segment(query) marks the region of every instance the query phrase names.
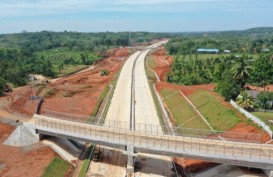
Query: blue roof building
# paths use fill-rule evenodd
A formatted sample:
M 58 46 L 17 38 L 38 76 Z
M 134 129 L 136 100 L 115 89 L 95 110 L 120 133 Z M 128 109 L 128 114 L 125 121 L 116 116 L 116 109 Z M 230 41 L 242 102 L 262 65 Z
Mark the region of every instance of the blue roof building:
M 201 53 L 219 53 L 219 49 L 207 49 L 201 48 L 196 50 L 198 51 L 196 52 Z

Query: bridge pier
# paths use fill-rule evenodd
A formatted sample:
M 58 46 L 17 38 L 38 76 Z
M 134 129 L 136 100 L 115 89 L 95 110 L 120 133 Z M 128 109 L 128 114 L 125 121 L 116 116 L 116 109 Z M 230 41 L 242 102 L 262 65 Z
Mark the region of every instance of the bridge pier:
M 269 177 L 273 177 L 273 170 L 265 170 L 264 168 L 263 172 Z
M 132 145 L 127 145 L 127 151 L 123 153 L 127 155 L 127 166 L 126 173 L 129 174 L 134 173 L 134 159 L 136 155 L 134 152 L 134 146 Z

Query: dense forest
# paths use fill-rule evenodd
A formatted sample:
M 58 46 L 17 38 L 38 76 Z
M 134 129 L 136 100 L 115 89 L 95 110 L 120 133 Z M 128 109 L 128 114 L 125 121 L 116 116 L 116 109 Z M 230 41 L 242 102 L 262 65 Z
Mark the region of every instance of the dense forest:
M 101 54 L 110 48 L 126 46 L 144 42 L 149 42 L 152 40 L 165 37 L 168 37 L 172 34 L 160 33 L 136 32 L 125 32 L 115 33 L 111 32 L 97 33 L 60 32 L 42 31 L 33 33 L 25 32 L 14 34 L 6 34 L 0 35 L 0 82 L 0 86 L 6 84 L 1 84 L 6 82 L 11 83 L 15 86 L 18 86 L 26 84 L 28 79 L 29 74 L 33 73 L 38 74 L 42 74 L 49 77 L 56 77 L 56 68 L 61 70 L 67 65 L 89 65 L 98 59 L 102 58 Z
M 267 28 L 255 28 L 247 30 L 241 31 L 233 31 L 217 32 L 183 33 L 179 33 L 178 37 L 171 39 L 169 43 L 165 46 L 170 55 L 195 54 L 198 48 L 217 48 L 222 52 L 225 50 L 230 50 L 234 53 L 238 53 L 251 54 L 264 52 L 268 51 L 273 51 L 273 28 L 269 27 Z

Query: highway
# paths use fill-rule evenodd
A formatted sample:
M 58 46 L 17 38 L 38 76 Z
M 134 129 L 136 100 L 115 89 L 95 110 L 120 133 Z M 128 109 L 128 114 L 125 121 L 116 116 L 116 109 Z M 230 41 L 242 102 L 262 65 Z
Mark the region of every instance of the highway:
M 152 95 L 146 75 L 144 65 L 146 56 L 152 49 L 157 47 L 161 45 L 167 41 L 163 41 L 147 47 L 145 50 L 136 52 L 131 56 L 129 58 L 124 65 L 120 73 L 111 103 L 108 110 L 105 120 L 106 124 L 108 122 L 115 121 L 124 122 L 124 124 L 115 125 L 116 128 L 126 128 L 129 130 L 140 129 L 144 127 L 136 127 L 134 123 L 152 124 L 156 126 L 160 126 L 159 118 L 158 118 Z
M 134 62 L 140 53 L 141 52 L 137 52 L 130 56 L 124 65 L 120 73 L 119 79 L 118 79 L 117 83 L 111 103 L 106 116 L 106 120 L 110 120 L 124 122 L 130 122 L 131 110 L 131 93 L 132 75 Z M 119 127 L 122 125 L 115 125 L 117 129 L 118 128 L 125 128 L 129 129 L 130 124 L 126 124 L 126 126 L 128 127 Z

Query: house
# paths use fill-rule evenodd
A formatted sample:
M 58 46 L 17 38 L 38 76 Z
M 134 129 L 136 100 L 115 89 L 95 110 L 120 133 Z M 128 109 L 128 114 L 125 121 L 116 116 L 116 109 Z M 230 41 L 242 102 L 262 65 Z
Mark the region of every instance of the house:
M 224 50 L 225 55 L 226 54 L 231 53 L 231 50 Z
M 265 48 L 264 47 L 261 51 L 261 52 L 265 52 L 266 53 L 270 51 L 269 49 Z
M 214 52 L 214 54 L 219 53 L 219 49 L 209 49 L 199 48 L 198 50 L 197 48 L 197 53 L 209 53 L 213 54 Z

